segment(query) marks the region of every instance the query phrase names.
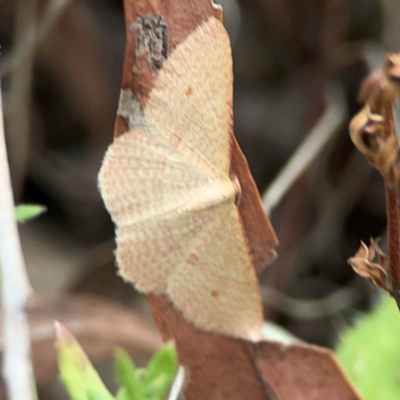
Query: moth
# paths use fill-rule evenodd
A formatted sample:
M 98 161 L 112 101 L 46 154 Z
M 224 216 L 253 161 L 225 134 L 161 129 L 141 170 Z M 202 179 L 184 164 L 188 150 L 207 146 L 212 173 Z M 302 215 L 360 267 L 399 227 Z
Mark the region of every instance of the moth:
M 116 226 L 116 259 L 122 276 L 133 283 L 140 292 L 166 295 L 187 320 L 202 330 L 256 341 L 260 338 L 263 319 L 258 281 L 251 260 L 237 205 L 241 190 L 239 181 L 229 173 L 230 163 L 232 119 L 232 90 L 233 78 L 231 49 L 228 36 L 222 24 L 216 18 L 210 18 L 195 30 L 173 50 L 156 77 L 145 107 L 141 124 L 117 138 L 107 151 L 99 175 L 99 187 L 106 206 Z

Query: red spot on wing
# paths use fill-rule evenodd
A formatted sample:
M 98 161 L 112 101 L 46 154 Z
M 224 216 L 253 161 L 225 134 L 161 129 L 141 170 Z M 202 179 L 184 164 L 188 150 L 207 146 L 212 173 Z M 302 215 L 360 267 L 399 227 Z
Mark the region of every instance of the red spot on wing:
M 193 89 L 190 85 L 186 90 L 185 93 L 187 97 L 191 96 L 193 93 Z

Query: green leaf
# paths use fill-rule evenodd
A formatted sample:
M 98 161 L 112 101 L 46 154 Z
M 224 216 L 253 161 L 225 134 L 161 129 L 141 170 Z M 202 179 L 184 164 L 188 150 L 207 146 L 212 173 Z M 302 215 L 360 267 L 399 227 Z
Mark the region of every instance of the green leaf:
M 117 400 L 130 400 L 128 393 L 125 387 L 121 387 L 123 388 L 120 388 L 117 394 L 116 399 Z
M 29 204 L 20 204 L 15 207 L 15 217 L 17 221 L 17 222 L 22 223 L 37 217 L 42 214 L 47 210 L 45 206 Z
M 117 349 L 116 354 L 116 373 L 117 379 L 125 391 L 128 400 L 145 400 L 144 392 L 143 377 L 146 372 L 142 369 L 136 369 L 134 364 L 130 357 L 125 351 L 121 349 Z
M 178 369 L 179 364 L 175 347 L 173 343 L 169 342 L 162 347 L 153 357 L 148 366 L 146 375 L 144 380 L 145 388 L 146 400 L 162 400 L 168 392 Z
M 146 384 L 145 391 L 145 400 L 160 400 L 164 399 L 170 388 L 173 381 L 167 374 L 161 372 L 160 374 L 151 381 Z
M 106 388 L 84 352 L 72 334 L 64 327 L 60 324 L 56 323 L 57 338 L 58 363 L 59 367 L 60 377 L 72 400 L 116 400 Z
M 357 325 L 343 334 L 339 345 L 336 350 L 339 361 L 350 378 L 366 400 L 375 400 L 379 399 L 390 400 L 398 400 L 400 396 L 400 316 L 395 301 L 385 294 L 382 299 L 380 304 L 373 312 L 361 319 Z

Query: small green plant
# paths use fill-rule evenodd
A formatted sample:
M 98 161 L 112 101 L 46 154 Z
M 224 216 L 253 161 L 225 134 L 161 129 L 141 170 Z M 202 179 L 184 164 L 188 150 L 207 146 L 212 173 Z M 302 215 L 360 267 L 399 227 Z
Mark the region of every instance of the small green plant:
M 136 368 L 132 360 L 124 350 L 120 349 L 116 351 L 116 376 L 120 386 L 115 398 L 106 388 L 81 347 L 71 333 L 61 325 L 57 323 L 57 339 L 58 361 L 60 377 L 70 396 L 71 400 L 162 400 L 166 398 L 179 366 L 176 351 L 173 343 L 166 343 L 153 357 L 146 368 Z
M 16 206 L 15 207 L 15 217 L 18 223 L 23 223 L 27 221 L 37 217 L 44 213 L 47 210 L 45 206 L 30 204 L 21 204 Z
M 389 296 L 385 295 L 376 309 L 371 313 L 362 318 L 354 328 L 348 330 L 342 335 L 340 343 L 336 350 L 339 361 L 351 380 L 366 400 L 375 400 L 379 399 L 390 400 L 398 400 L 400 391 L 400 323 L 399 312 L 395 302 Z
M 175 349 L 173 343 L 167 343 L 155 354 L 146 369 L 136 368 L 127 353 L 121 349 L 117 350 L 116 357 L 116 370 L 117 378 L 121 386 L 117 396 L 117 400 L 163 400 L 167 394 L 177 371 L 178 364 Z

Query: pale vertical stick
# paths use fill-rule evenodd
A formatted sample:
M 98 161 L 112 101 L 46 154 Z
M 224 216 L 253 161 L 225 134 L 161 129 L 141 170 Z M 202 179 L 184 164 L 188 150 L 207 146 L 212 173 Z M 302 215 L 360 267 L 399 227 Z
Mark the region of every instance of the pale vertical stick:
M 9 83 L 7 116 L 8 128 L 7 133 L 10 133 L 7 137 L 9 167 L 11 172 L 14 194 L 15 198 L 18 200 L 22 191 L 28 160 L 29 152 L 31 120 L 31 112 L 32 108 L 31 101 L 32 84 L 34 60 L 32 56 L 26 58 L 13 72 L 10 77 Z M 17 0 L 14 25 L 14 47 L 18 48 L 21 43 L 28 45 L 34 40 L 35 36 L 36 12 L 37 7 L 36 0 Z
M 181 397 L 183 390 L 185 386 L 186 377 L 185 370 L 182 366 L 179 366 L 178 370 L 175 377 L 174 381 L 171 387 L 169 395 L 168 400 L 179 400 Z
M 14 214 L 14 204 L 5 142 L 1 88 L 0 81 L 0 254 L 2 295 L 4 348 L 3 353 L 3 374 L 7 388 L 7 399 L 12 400 L 30 400 L 34 399 L 32 370 L 30 358 L 30 343 L 28 323 L 25 311 L 25 304 L 31 289 L 25 268 L 25 264 L 19 239 L 18 230 Z

